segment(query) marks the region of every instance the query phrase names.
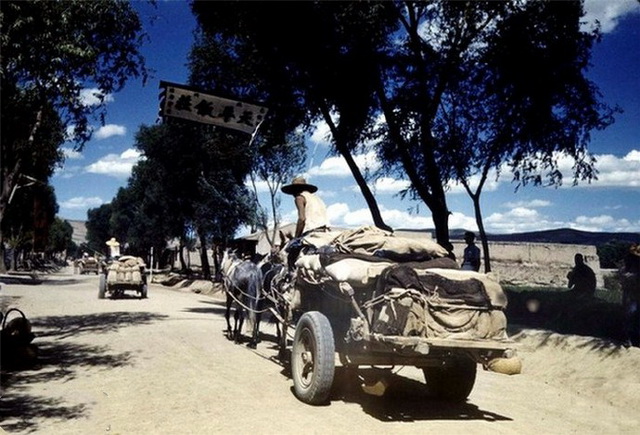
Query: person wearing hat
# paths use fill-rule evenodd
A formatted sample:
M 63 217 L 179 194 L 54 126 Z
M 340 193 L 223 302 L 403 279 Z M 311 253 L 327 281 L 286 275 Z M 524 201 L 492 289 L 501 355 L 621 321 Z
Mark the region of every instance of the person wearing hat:
M 324 202 L 314 193 L 319 189 L 315 186 L 307 183 L 304 177 L 295 177 L 291 183 L 280 188 L 286 194 L 293 195 L 298 215 L 295 233 L 296 238 L 315 230 L 322 229 L 327 229 L 329 225 L 326 206 Z
M 283 186 L 281 190 L 286 194 L 293 195 L 298 215 L 295 233 L 295 237 L 287 246 L 286 251 L 288 254 L 288 268 L 291 273 L 295 268 L 295 262 L 304 248 L 302 237 L 314 231 L 328 230 L 329 224 L 325 203 L 314 193 L 319 189 L 315 186 L 307 183 L 303 177 L 297 177 L 292 180 L 291 184 Z
M 464 239 L 468 246 L 464 250 L 463 257 L 463 261 L 460 269 L 466 270 L 479 271 L 480 267 L 481 256 L 480 249 L 476 246 L 474 242 L 475 238 L 475 234 L 470 231 L 466 231 L 464 237 Z
M 640 347 L 640 245 L 632 244 L 624 260 L 624 264 L 620 271 L 621 284 L 623 292 L 623 306 L 625 325 L 625 341 L 623 345 Z

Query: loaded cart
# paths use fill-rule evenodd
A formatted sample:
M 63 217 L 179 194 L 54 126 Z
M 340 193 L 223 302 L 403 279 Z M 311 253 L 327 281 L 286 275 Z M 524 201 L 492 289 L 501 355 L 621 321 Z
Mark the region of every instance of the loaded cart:
M 126 256 L 122 256 L 117 259 L 107 264 L 103 264 L 103 272 L 100 276 L 98 298 L 103 299 L 107 296 L 114 298 L 123 297 L 126 291 L 135 291 L 141 299 L 148 297 L 147 286 L 146 267 L 144 262 L 140 257 Z
M 453 401 L 465 401 L 475 384 L 477 365 L 511 374 L 520 372 L 520 364 L 514 352 L 514 343 L 507 337 L 505 309 L 507 302 L 505 295 L 497 281 L 489 275 L 460 270 L 455 261 L 446 257 L 447 251 L 435 243 L 400 238 L 378 229 L 365 228 L 338 234 L 323 233 L 306 239 L 306 252 L 297 259 L 295 276 L 291 279 L 282 279 L 270 296 L 276 303 L 275 313 L 282 323 L 281 355 L 286 346 L 286 327 L 296 325 L 290 359 L 295 395 L 305 403 L 320 404 L 328 400 L 334 377 L 336 352 L 342 365 L 349 368 L 372 367 L 414 366 L 423 370 L 428 393 L 437 398 Z

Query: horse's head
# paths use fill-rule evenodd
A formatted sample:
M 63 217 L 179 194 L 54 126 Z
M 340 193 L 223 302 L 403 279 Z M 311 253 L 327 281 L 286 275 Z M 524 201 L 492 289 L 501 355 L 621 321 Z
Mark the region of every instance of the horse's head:
M 222 260 L 220 267 L 223 275 L 227 277 L 233 264 L 240 260 L 239 259 L 235 251 L 227 248 L 223 252 Z
M 269 263 L 278 264 L 287 264 L 287 253 L 286 249 L 289 242 L 293 239 L 293 235 L 286 235 L 281 231 L 279 231 L 280 241 L 278 245 L 274 245 L 270 253 L 267 257 Z

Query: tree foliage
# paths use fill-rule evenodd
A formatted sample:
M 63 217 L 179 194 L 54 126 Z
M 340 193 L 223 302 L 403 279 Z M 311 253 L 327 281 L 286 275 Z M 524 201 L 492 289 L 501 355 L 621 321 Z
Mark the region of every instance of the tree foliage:
M 256 66 L 250 77 L 261 71 L 263 80 L 254 81 L 255 93 L 266 92 L 277 109 L 279 97 L 307 111 L 307 120 L 321 114 L 330 126 L 335 147 L 348 161 L 363 139 L 375 137 L 384 172 L 410 180 L 409 195 L 424 202 L 431 210 L 438 242 L 449 244 L 446 186 L 451 180 L 464 179 L 485 167 L 484 162 L 495 168 L 505 161 L 519 183 L 559 184 L 558 157 L 564 154 L 575 159 L 574 177 L 587 180 L 595 175 L 593 159 L 586 153 L 590 130 L 604 127 L 611 122 L 611 110 L 600 102 L 596 86 L 584 77 L 591 46 L 599 35 L 580 32 L 581 2 L 506 2 L 396 1 L 392 2 L 306 2 L 286 5 L 265 3 L 219 7 L 196 1 L 193 8 L 204 30 L 219 43 L 218 52 L 229 52 L 237 64 Z M 201 73 L 218 79 L 228 73 L 224 64 L 211 57 L 205 62 L 212 67 Z M 339 113 L 339 123 L 332 123 L 332 113 Z M 378 118 L 384 121 L 373 129 Z
M 0 42 L 1 59 L 0 82 L 2 97 L 2 145 L 0 159 L 1 182 L 0 191 L 0 225 L 5 229 L 4 219 L 12 193 L 21 185 L 24 176 L 34 177 L 46 184 L 54 166 L 62 160 L 58 147 L 63 143 L 68 126 L 73 128 L 73 139 L 80 150 L 91 134 L 90 121 L 93 115 L 104 116 L 104 99 L 111 93 L 120 90 L 128 79 L 146 75 L 143 59 L 138 50 L 142 42 L 142 27 L 137 15 L 128 2 L 113 0 L 92 1 L 66 0 L 62 1 L 3 1 L 0 16 L 2 31 Z M 87 104 L 83 95 L 84 89 L 96 89 L 92 95 L 100 104 Z M 0 232 L 0 251 L 5 247 Z M 4 127 L 12 126 L 10 132 Z
M 314 120 L 323 119 L 331 128 L 335 151 L 344 157 L 369 206 L 375 225 L 389 229 L 383 221 L 377 203 L 352 155 L 352 151 L 361 144 L 373 119 L 370 105 L 373 97 L 370 78 L 377 73 L 374 64 L 376 48 L 384 41 L 385 32 L 390 21 L 380 10 L 385 8 L 384 3 L 345 2 L 340 4 L 328 2 L 301 2 L 294 4 L 266 2 L 244 3 L 241 8 L 232 3 L 214 4 L 196 1 L 193 7 L 202 29 L 198 45 L 191 55 L 192 76 L 199 82 L 208 83 L 210 87 L 224 89 L 230 87 L 258 97 L 271 109 L 267 122 L 273 131 L 280 134 L 272 143 L 283 143 L 283 135 L 299 127 L 308 128 Z
M 480 195 L 490 173 L 512 172 L 516 185 L 560 185 L 564 178 L 558 167 L 560 159 L 569 158 L 574 162 L 573 181 L 590 180 L 596 176 L 595 160 L 588 152 L 589 133 L 594 129 L 603 129 L 612 122 L 613 110 L 599 101 L 596 86 L 584 77 L 592 45 L 598 35 L 580 32 L 581 2 L 530 2 L 526 4 L 487 9 L 481 6 L 485 23 L 469 40 L 454 71 L 446 80 L 451 83 L 445 88 L 433 124 L 434 148 L 438 154 L 437 162 L 446 180 L 456 180 L 464 186 L 473 202 L 477 223 L 483 244 L 485 270 L 490 271 L 489 250 L 481 214 Z M 467 4 L 462 9 L 465 13 L 470 10 Z
M 280 204 L 280 188 L 289 182 L 297 174 L 301 172 L 306 156 L 306 146 L 304 142 L 304 137 L 300 134 L 291 134 L 286 142 L 278 145 L 260 147 L 251 175 L 254 192 L 257 199 L 258 191 L 256 182 L 265 183 L 268 190 L 270 203 L 268 207 L 260 203 L 257 218 L 257 227 L 265 232 L 268 242 L 272 247 L 280 242 L 276 235 L 282 221 L 279 214 Z
M 255 217 L 255 198 L 244 185 L 244 180 L 252 167 L 254 156 L 245 137 L 191 123 L 177 121 L 155 126 L 142 126 L 136 135 L 136 146 L 145 156 L 135 167 L 126 187 L 121 188 L 109 206 L 89 211 L 89 233 L 92 241 L 95 234 L 103 238 L 102 245 L 110 237 L 115 237 L 125 248 L 128 254 L 146 256 L 152 246 L 159 255 L 170 240 L 179 239 L 182 244 L 195 234 L 200 239 L 203 261 L 207 261 L 206 250 L 216 240 L 227 241 L 232 239 L 240 226 L 253 224 Z M 205 275 L 209 273 L 207 265 L 203 264 Z
M 87 213 L 87 220 L 86 224 L 87 230 L 87 247 L 92 251 L 106 255 L 107 251 L 106 243 L 113 235 L 110 224 L 110 222 L 112 211 L 112 203 L 107 203 L 95 208 L 89 209 Z
M 47 252 L 50 254 L 57 254 L 66 252 L 68 254 L 75 254 L 76 246 L 72 239 L 73 232 L 73 228 L 70 223 L 65 220 L 56 217 L 50 228 L 47 246 Z

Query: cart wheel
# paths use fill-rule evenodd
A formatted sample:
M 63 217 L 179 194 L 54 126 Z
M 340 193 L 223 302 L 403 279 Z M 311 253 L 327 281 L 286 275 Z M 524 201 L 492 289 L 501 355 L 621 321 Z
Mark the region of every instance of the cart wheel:
M 335 344 L 331 326 L 327 318 L 321 312 L 307 312 L 300 319 L 296 327 L 291 358 L 292 375 L 294 383 L 294 390 L 297 397 L 307 404 L 316 405 L 325 403 L 329 397 L 335 372 Z
M 439 367 L 424 367 L 423 371 L 427 385 L 428 394 L 438 399 L 454 402 L 462 402 L 466 400 L 473 388 L 476 379 L 477 365 L 475 361 L 465 358 L 451 361 L 447 365 Z
M 140 296 L 142 300 L 143 299 L 147 298 L 148 289 L 147 288 L 147 284 L 143 284 L 141 288 Z
M 106 276 L 107 275 L 103 274 L 100 276 L 99 287 L 98 297 L 99 299 L 103 299 L 105 298 L 106 288 Z

